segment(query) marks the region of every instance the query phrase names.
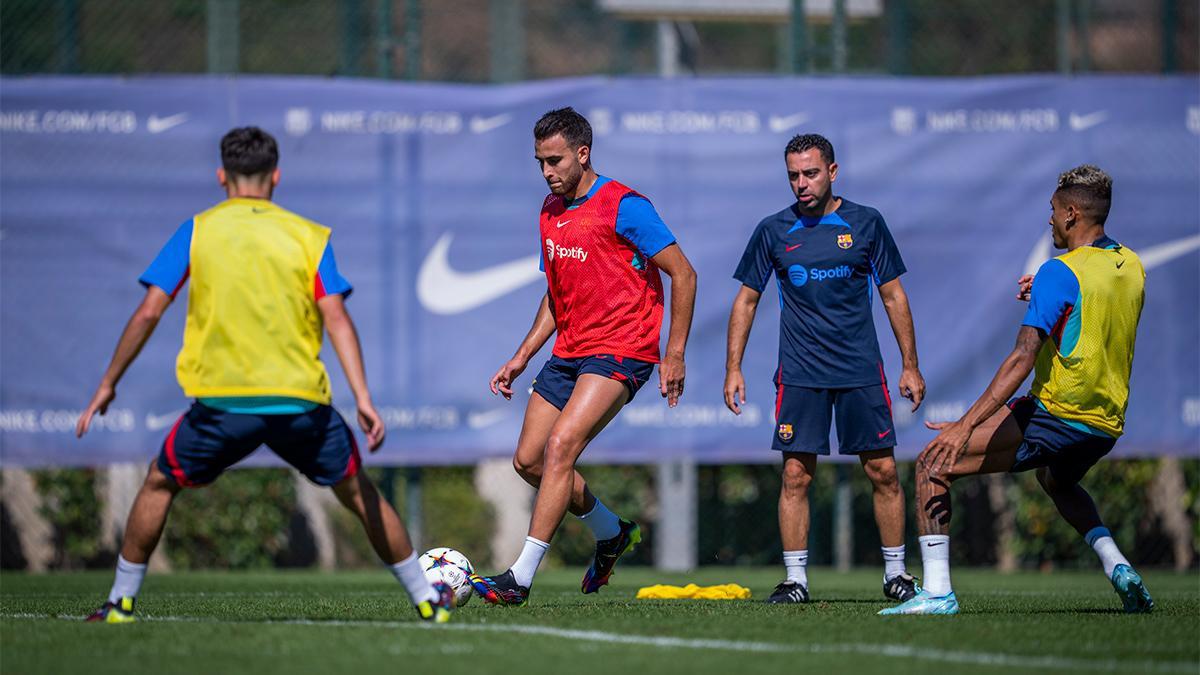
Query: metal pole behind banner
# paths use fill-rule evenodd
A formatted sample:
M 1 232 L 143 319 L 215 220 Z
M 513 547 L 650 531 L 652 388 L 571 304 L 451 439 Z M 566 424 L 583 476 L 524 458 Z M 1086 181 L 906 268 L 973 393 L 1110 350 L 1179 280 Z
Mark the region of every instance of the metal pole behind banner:
M 80 35 L 79 31 L 80 17 L 79 0 L 59 0 L 60 11 L 58 17 L 58 54 L 57 73 L 76 73 L 80 71 Z
M 1177 68 L 1176 48 L 1177 38 L 1177 14 L 1178 4 L 1176 0 L 1161 0 L 1161 19 L 1162 73 L 1174 73 Z
M 845 572 L 850 570 L 853 558 L 853 523 L 852 496 L 849 465 L 839 463 L 836 467 L 836 482 L 834 512 L 834 565 L 838 571 Z
M 212 73 L 236 73 L 239 68 L 240 59 L 239 52 L 239 24 L 240 4 L 239 0 L 208 0 L 206 16 L 207 42 L 207 72 Z
M 907 0 L 888 0 L 885 7 L 888 25 L 888 71 L 894 75 L 907 75 L 910 71 L 909 57 L 910 49 L 909 22 Z
M 834 0 L 831 31 L 832 37 L 832 66 L 835 73 L 844 73 L 847 68 L 848 56 L 846 0 Z
M 515 82 L 525 78 L 525 51 L 524 0 L 490 0 L 490 38 L 491 82 Z
M 792 0 L 792 5 L 790 21 L 791 69 L 792 74 L 804 74 L 811 71 L 807 19 L 804 0 Z
M 361 75 L 363 49 L 365 42 L 363 38 L 364 16 L 364 0 L 340 0 L 339 6 L 340 12 L 341 34 L 339 74 L 346 76 Z
M 695 462 L 690 457 L 660 462 L 657 467 L 657 491 L 659 502 L 659 519 L 654 537 L 655 567 L 665 571 L 687 571 L 695 568 L 697 563 L 697 474 Z
M 1068 76 L 1072 71 L 1071 22 L 1071 0 L 1056 0 L 1056 36 L 1058 73 Z

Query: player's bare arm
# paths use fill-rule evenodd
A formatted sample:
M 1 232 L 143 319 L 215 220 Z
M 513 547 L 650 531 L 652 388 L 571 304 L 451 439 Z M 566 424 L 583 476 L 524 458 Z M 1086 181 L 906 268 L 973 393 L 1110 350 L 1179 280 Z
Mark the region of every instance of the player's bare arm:
M 653 257 L 653 262 L 671 278 L 671 322 L 666 352 L 659 368 L 661 395 L 667 398 L 669 407 L 675 407 L 684 390 L 685 370 L 685 352 L 693 316 L 697 284 L 696 272 L 678 245 L 672 243 Z
M 326 329 L 356 401 L 357 417 L 360 427 L 367 436 L 370 451 L 374 452 L 383 444 L 386 432 L 384 423 L 373 405 L 367 385 L 360 342 L 356 328 L 346 308 L 342 294 L 329 294 L 316 301 Z
M 734 413 L 740 415 L 742 407 L 746 401 L 744 377 L 741 368 L 743 357 L 758 305 L 761 298 L 761 293 L 743 284 L 734 300 L 728 324 L 726 374 L 724 386 L 724 397 L 726 406 Z
M 75 433 L 77 437 L 82 437 L 89 429 L 91 421 L 96 413 L 105 414 L 108 407 L 115 398 L 117 385 L 128 368 L 136 358 L 156 327 L 172 300 L 168 294 L 156 286 L 150 286 L 142 301 L 132 315 L 126 325 L 105 373 L 91 400 L 77 422 Z
M 925 381 L 919 370 L 914 326 L 908 297 L 898 277 L 880 286 L 879 291 L 895 335 L 902 359 L 902 371 L 899 383 L 899 392 L 913 403 L 912 411 L 916 411 L 920 406 L 925 394 Z
M 983 394 L 959 420 L 954 422 L 926 423 L 927 428 L 940 431 L 939 435 L 930 442 L 918 458 L 918 462 L 924 464 L 934 471 L 938 471 L 952 468 L 969 441 L 972 432 L 1001 408 L 1014 394 L 1033 369 L 1037 355 L 1048 335 L 1033 326 L 1021 326 L 1014 349 L 1002 363 L 993 379 Z
M 492 378 L 489 385 L 493 395 L 503 395 L 505 399 L 512 400 L 512 383 L 525 369 L 530 359 L 536 354 L 555 331 L 555 319 L 548 291 L 542 298 L 532 326 L 513 357 L 500 368 Z

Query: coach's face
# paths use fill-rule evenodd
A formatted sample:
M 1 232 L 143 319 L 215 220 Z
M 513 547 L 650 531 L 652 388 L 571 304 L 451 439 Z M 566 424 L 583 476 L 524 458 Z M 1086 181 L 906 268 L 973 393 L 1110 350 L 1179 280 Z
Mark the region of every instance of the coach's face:
M 838 166 L 836 163 L 826 163 L 818 148 L 814 148 L 796 153 L 788 153 L 785 158 L 790 186 L 802 210 L 815 209 L 824 205 L 831 194 L 831 184 L 836 178 Z
M 581 179 L 590 155 L 590 148 L 583 146 L 573 150 L 561 134 L 555 134 L 545 139 L 535 141 L 535 157 L 540 165 L 543 176 L 552 193 L 558 195 L 573 194 Z

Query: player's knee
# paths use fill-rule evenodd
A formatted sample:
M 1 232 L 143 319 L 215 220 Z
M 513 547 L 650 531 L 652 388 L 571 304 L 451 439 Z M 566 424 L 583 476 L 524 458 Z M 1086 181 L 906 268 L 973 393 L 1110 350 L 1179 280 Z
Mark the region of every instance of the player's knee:
M 155 491 L 164 491 L 176 493 L 181 489 L 174 479 L 164 474 L 159 468 L 156 461 L 150 465 L 146 478 L 143 484 L 143 489 Z
M 875 492 L 880 493 L 894 494 L 899 492 L 900 488 L 899 480 L 897 470 L 894 462 L 886 463 L 869 463 L 864 466 L 869 479 L 872 482 Z
M 570 434 L 553 433 L 547 443 L 544 456 L 544 465 L 541 470 L 545 473 L 561 473 L 573 470 L 575 458 L 577 454 L 578 441 Z
M 536 487 L 540 484 L 542 467 L 540 461 L 535 463 L 526 460 L 518 455 L 513 457 L 513 466 L 516 472 L 530 485 Z
M 801 496 L 805 495 L 812 481 L 812 475 L 801 465 L 797 465 L 789 462 L 784 469 L 782 479 L 782 487 L 785 494 L 792 496 Z
M 1049 493 L 1053 493 L 1059 491 L 1062 487 L 1059 482 L 1055 480 L 1048 467 L 1039 467 L 1036 472 L 1037 479 L 1043 490 Z

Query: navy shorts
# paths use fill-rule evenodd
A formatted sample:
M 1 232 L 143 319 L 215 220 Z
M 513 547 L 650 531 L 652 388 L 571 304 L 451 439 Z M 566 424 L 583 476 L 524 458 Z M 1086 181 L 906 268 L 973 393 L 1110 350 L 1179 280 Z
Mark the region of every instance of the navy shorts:
M 329 406 L 321 406 L 302 414 L 265 415 L 229 413 L 196 402 L 177 421 L 165 440 L 157 461 L 159 469 L 182 487 L 203 485 L 213 482 L 223 471 L 246 457 L 262 445 L 266 446 L 317 485 L 331 486 L 358 472 L 361 460 L 353 433 L 338 412 Z
M 1079 482 L 1090 469 L 1115 446 L 1116 438 L 1094 434 L 1070 426 L 1041 407 L 1032 395 L 1012 399 L 1008 404 L 1013 418 L 1021 428 L 1024 438 L 1017 451 L 1016 460 L 1010 471 L 1015 473 L 1046 466 L 1057 483 L 1064 485 L 1072 485 Z
M 830 455 L 829 436 L 831 421 L 836 421 L 839 454 L 854 454 L 894 447 L 897 441 L 892 417 L 890 396 L 884 384 L 844 389 L 813 388 L 778 384 L 776 402 L 776 425 L 772 448 L 777 451 Z
M 584 374 L 595 374 L 622 382 L 630 393 L 626 403 L 632 401 L 637 392 L 651 377 L 654 367 L 654 363 L 608 354 L 601 354 L 592 356 L 566 359 L 554 356 L 549 359 L 533 381 L 533 390 L 548 402 L 560 410 L 564 408 L 572 393 L 578 377 Z

